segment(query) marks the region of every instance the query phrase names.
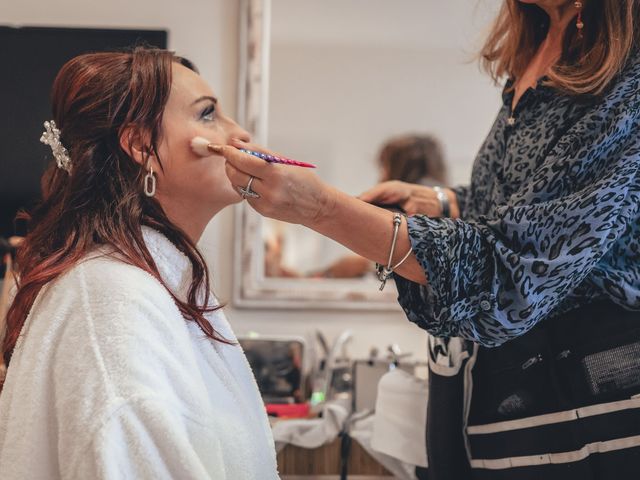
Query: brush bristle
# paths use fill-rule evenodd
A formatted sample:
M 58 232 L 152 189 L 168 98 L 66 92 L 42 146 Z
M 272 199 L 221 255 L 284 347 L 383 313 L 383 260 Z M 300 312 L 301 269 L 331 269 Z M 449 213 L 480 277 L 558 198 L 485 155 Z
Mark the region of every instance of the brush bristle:
M 194 137 L 191 141 L 191 147 L 194 152 L 198 155 L 203 156 L 209 156 L 213 153 L 209 151 L 208 146 L 210 143 L 210 141 L 202 137 Z

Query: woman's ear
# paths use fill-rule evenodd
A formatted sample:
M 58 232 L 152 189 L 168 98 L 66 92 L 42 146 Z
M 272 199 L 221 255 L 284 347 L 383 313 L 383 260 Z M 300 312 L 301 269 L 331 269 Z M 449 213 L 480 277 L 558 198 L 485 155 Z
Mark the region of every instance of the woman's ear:
M 127 153 L 130 158 L 140 165 L 145 165 L 150 157 L 153 157 L 147 143 L 137 128 L 133 126 L 129 126 L 122 129 L 119 140 L 121 148 Z

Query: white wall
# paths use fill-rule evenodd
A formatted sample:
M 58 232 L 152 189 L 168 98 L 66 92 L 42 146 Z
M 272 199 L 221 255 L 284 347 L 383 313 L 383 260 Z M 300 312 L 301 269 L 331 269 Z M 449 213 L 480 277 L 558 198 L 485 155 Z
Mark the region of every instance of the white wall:
M 211 83 L 227 111 L 234 111 L 236 105 L 238 42 L 238 0 L 141 0 L 131 1 L 57 0 L 53 2 L 38 0 L 5 1 L 0 9 L 0 24 L 55 26 L 168 28 L 170 32 L 169 41 L 171 48 L 195 61 L 204 77 Z M 305 334 L 316 329 L 322 329 L 331 339 L 347 327 L 357 332 L 350 351 L 357 355 L 365 355 L 372 344 L 384 349 L 390 342 L 397 342 L 403 349 L 424 355 L 425 334 L 405 320 L 401 313 L 365 313 L 301 311 L 259 311 L 239 310 L 229 307 L 226 312 L 237 333 L 250 330 L 267 333 Z M 231 298 L 232 253 L 234 244 L 232 211 L 228 210 L 219 215 L 207 229 L 201 243 L 201 247 L 212 267 L 216 292 L 223 300 Z M 445 45 L 449 36 L 452 43 L 457 44 L 461 30 L 458 20 L 461 15 L 471 15 L 477 2 L 473 0 L 459 0 L 443 2 L 439 0 L 422 0 L 436 9 L 442 20 L 434 23 L 437 27 L 437 36 Z M 466 93 L 458 78 L 450 78 L 451 82 L 442 83 L 438 88 L 458 88 L 461 103 Z M 481 0 L 480 3 L 496 4 L 496 0 Z M 387 28 L 393 28 L 393 22 L 381 22 Z M 457 128 L 455 123 L 442 128 Z M 444 5 L 451 6 L 450 15 Z M 432 20 L 425 18 L 426 25 Z M 397 3 L 389 0 L 388 5 Z
M 432 132 L 444 145 L 452 184 L 466 183 L 476 152 L 487 134 L 501 102 L 499 91 L 475 60 L 478 47 L 502 0 L 273 0 L 270 85 L 269 144 L 276 150 L 285 151 L 297 158 L 307 158 L 319 164 L 318 174 L 348 193 L 358 194 L 376 182 L 375 157 L 382 143 L 391 136 L 409 133 Z

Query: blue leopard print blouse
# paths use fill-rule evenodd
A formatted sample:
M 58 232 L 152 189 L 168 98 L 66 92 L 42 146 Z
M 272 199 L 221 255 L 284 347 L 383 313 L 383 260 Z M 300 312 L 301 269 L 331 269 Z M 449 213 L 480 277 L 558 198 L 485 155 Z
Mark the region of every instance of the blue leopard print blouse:
M 606 94 L 594 101 L 566 95 L 541 83 L 525 92 L 513 113 L 514 123 L 510 125 L 512 94 L 505 86 L 502 105 L 496 120 L 475 161 L 470 186 L 455 189 L 461 211 L 461 219 L 433 218 L 415 216 L 408 219 L 412 247 L 428 278 L 426 288 L 396 276 L 400 302 L 409 320 L 436 336 L 445 337 L 459 336 L 486 346 L 497 346 L 526 332 L 539 322 L 593 301 L 607 299 L 628 309 L 640 310 L 640 57 L 634 56 Z

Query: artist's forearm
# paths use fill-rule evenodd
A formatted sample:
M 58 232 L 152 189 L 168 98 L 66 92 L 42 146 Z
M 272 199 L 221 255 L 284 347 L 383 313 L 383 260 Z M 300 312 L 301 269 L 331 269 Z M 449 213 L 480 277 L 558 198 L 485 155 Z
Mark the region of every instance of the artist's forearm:
M 306 225 L 321 234 L 335 240 L 359 255 L 381 264 L 387 264 L 393 236 L 393 213 L 366 203 L 336 190 L 330 205 L 327 206 L 327 211 L 317 219 Z M 409 257 L 395 272 L 401 276 L 417 283 L 426 284 L 424 271 L 412 253 Z M 393 264 L 398 263 L 411 248 L 406 221 L 403 221 L 399 231 L 393 260 Z

